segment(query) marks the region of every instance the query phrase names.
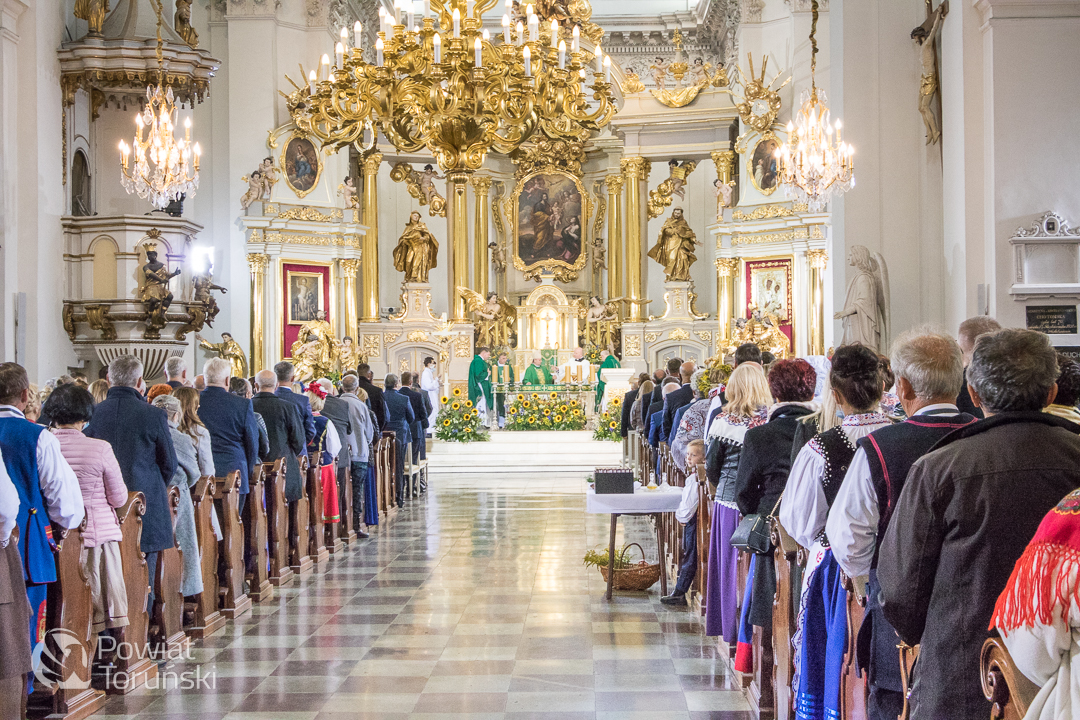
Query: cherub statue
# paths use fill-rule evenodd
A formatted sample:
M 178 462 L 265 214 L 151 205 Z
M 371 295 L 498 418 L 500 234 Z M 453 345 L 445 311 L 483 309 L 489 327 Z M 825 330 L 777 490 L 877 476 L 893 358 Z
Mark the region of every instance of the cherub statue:
M 496 347 L 506 347 L 510 345 L 511 336 L 517 317 L 516 309 L 495 293 L 489 293 L 487 298 L 468 288 L 458 285 L 457 290 L 460 296 L 465 299 L 468 309 L 480 318 L 477 322 L 477 346 Z
M 666 89 L 666 79 L 671 63 L 660 57 L 656 57 L 655 62 L 649 66 L 650 73 L 652 77 L 657 90 L 662 91 Z
M 624 93 L 631 94 L 641 92 L 645 90 L 645 86 L 641 81 L 640 76 L 635 72 L 631 70 L 627 70 L 625 74 L 625 79 L 621 86 Z
M 272 188 L 277 181 L 277 176 L 278 170 L 274 166 L 274 161 L 272 157 L 267 156 L 260 162 L 259 171 L 261 174 L 263 186 L 263 197 L 270 200 Z
M 204 273 L 194 275 L 192 279 L 194 288 L 193 297 L 193 302 L 203 305 L 206 313 L 206 324 L 212 328 L 212 322 L 220 310 L 211 292 L 215 290 L 221 291 L 224 295 L 228 290 L 222 286 L 214 284 L 212 280 L 213 267 L 211 264 Z
M 264 183 L 262 174 L 259 170 L 255 170 L 248 176 L 243 177 L 242 181 L 247 182 L 249 187 L 247 191 L 242 195 L 241 202 L 242 208 L 246 210 L 255 201 L 262 198 L 264 193 Z
M 680 164 L 678 160 L 673 158 L 668 163 L 669 169 L 670 195 L 675 196 L 681 199 L 685 199 L 685 192 L 686 178 L 696 167 L 697 163 L 694 161 L 685 161 Z
M 600 237 L 595 237 L 592 242 L 592 249 L 593 269 L 595 273 L 599 273 L 603 270 L 607 268 L 606 259 L 606 244 L 604 239 Z
M 731 206 L 734 186 L 734 181 L 725 183 L 719 178 L 713 182 L 714 191 L 717 201 L 717 218 L 721 217 L 724 208 Z
M 174 28 L 178 35 L 186 42 L 189 47 L 194 48 L 198 47 L 198 34 L 191 24 L 191 10 L 192 0 L 176 0 L 175 4 L 176 8 L 174 16 Z
M 359 209 L 359 204 L 357 190 L 352 177 L 347 175 L 342 183 L 338 185 L 337 195 L 344 198 L 345 209 Z
M 928 31 L 925 23 L 913 29 L 910 36 L 920 47 L 922 71 L 920 86 L 919 110 L 926 128 L 927 144 L 936 144 L 940 139 L 940 127 L 933 109 L 933 99 L 939 92 L 939 82 L 935 41 L 940 29 L 941 22 L 948 11 L 948 2 L 944 0 L 931 14 L 928 20 L 930 27 Z
M 711 79 L 709 72 L 712 68 L 711 63 L 705 63 L 702 57 L 698 57 L 694 61 L 689 70 L 689 78 L 691 84 L 702 88 L 708 85 Z
M 506 251 L 505 246 L 494 241 L 490 241 L 488 246 L 490 253 L 492 265 L 496 273 L 502 273 L 506 271 L 507 265 Z
M 363 355 L 360 346 L 356 344 L 351 336 L 345 336 L 338 345 L 338 354 L 339 364 L 342 372 L 350 369 L 354 370 L 362 363 L 367 362 L 367 357 Z

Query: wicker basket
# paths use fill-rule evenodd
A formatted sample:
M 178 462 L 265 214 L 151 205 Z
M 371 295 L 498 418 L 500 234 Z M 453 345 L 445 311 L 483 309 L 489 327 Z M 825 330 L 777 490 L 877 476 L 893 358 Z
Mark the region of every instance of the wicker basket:
M 644 559 L 645 555 L 644 551 L 638 543 L 631 543 L 624 547 L 620 555 L 624 555 L 630 547 L 636 547 L 641 554 L 643 559 L 635 566 L 623 569 L 616 569 L 613 584 L 613 589 L 618 590 L 643 591 L 647 590 L 659 580 L 661 569 L 660 564 L 650 564 Z M 607 583 L 609 570 L 608 566 L 600 565 L 599 570 Z

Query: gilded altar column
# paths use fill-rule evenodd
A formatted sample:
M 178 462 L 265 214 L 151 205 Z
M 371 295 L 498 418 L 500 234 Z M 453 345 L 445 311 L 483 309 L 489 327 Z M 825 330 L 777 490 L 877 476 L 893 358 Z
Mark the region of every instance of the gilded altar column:
M 362 162 L 364 179 L 363 193 L 363 219 L 368 231 L 363 240 L 361 254 L 361 278 L 363 295 L 362 308 L 362 322 L 378 322 L 380 314 L 378 239 L 378 208 L 377 175 L 383 157 L 381 153 L 372 152 Z
M 625 295 L 630 302 L 629 322 L 641 322 L 644 318 L 641 301 L 644 297 L 643 292 L 643 244 L 642 229 L 644 221 L 642 198 L 642 186 L 648 178 L 651 163 L 642 156 L 622 159 L 619 167 L 626 182 L 626 282 Z
M 810 279 L 809 286 L 810 296 L 809 300 L 810 318 L 809 351 L 811 355 L 825 355 L 824 330 L 824 274 L 827 266 L 828 256 L 827 251 L 823 249 L 808 250 L 806 254 L 810 270 Z
M 474 282 L 473 289 L 477 292 L 486 297 L 488 293 L 489 265 L 488 257 L 489 223 L 489 194 L 492 184 L 492 180 L 490 176 L 476 175 L 471 180 L 474 190 L 474 268 Z
M 450 305 L 452 309 L 452 322 L 468 322 L 465 298 L 457 291 L 457 287 L 468 287 L 468 212 L 466 190 L 471 173 L 462 171 L 447 171 L 447 178 L 451 186 L 452 198 L 451 211 L 453 215 L 451 244 L 452 270 L 452 281 L 450 289 Z
M 723 151 L 712 151 L 711 157 L 716 167 L 718 178 L 723 184 L 730 184 L 732 180 L 734 166 L 735 154 L 734 150 L 725 150 Z M 722 210 L 717 199 L 717 220 L 722 219 Z
M 735 307 L 735 285 L 734 281 L 739 261 L 735 258 L 717 258 L 715 262 L 718 274 L 717 295 L 718 339 L 728 339 L 731 335 L 732 323 Z
M 343 287 L 345 298 L 345 328 L 343 334 L 357 339 L 358 327 L 357 296 L 356 277 L 361 265 L 361 259 L 339 259 L 339 264 L 342 276 L 344 280 Z
M 608 265 L 608 297 L 614 298 L 623 296 L 623 260 L 622 199 L 622 191 L 624 184 L 624 178 L 616 173 L 605 177 L 608 196 L 608 251 L 607 255 Z
M 252 374 L 262 369 L 264 356 L 265 307 L 266 303 L 265 286 L 266 271 L 269 264 L 269 256 L 261 253 L 249 253 L 247 257 L 251 279 L 251 291 L 252 305 L 251 318 L 250 370 Z

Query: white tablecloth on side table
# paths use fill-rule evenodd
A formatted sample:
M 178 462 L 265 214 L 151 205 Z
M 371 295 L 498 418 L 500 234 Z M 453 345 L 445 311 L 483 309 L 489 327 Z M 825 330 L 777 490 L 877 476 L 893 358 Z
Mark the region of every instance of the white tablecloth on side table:
M 675 512 L 679 507 L 682 495 L 682 488 L 667 486 L 663 486 L 651 491 L 635 484 L 635 492 L 623 494 L 596 494 L 594 488 L 588 488 L 586 492 L 586 512 L 593 514 L 630 514 Z

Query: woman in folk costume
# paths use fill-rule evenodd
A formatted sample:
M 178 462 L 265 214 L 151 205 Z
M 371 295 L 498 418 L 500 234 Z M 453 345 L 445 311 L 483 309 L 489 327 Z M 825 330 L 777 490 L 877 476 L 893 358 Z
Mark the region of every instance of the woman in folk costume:
M 772 398 L 762 366 L 755 363 L 743 363 L 734 370 L 726 387 L 727 403 L 711 424 L 707 438 L 706 466 L 709 482 L 716 486 L 708 562 L 706 597 L 706 635 L 723 636 L 729 644 L 737 642 L 737 552 L 730 544 L 731 537 L 739 522 L 739 515 L 735 500 L 735 483 L 745 432 L 766 422 Z
M 1070 720 L 1080 713 L 1080 570 L 1080 489 L 1065 497 L 1042 521 L 1034 537 L 1016 564 L 1007 586 L 998 600 L 990 626 L 998 629 L 1016 665 L 1026 677 L 1041 688 L 1029 707 L 1024 720 Z
M 315 426 L 315 438 L 308 444 L 309 461 L 318 465 L 323 494 L 323 522 L 328 523 L 340 523 L 340 510 L 336 478 L 336 459 L 342 448 L 340 438 L 332 421 L 321 415 L 327 394 L 318 383 L 310 383 L 307 393 L 313 414 Z
M 687 447 L 691 441 L 704 439 L 707 417 L 711 400 L 699 388 L 699 384 L 708 371 L 706 367 L 696 371 L 691 379 L 691 386 L 694 390 L 694 400 L 682 413 L 676 434 L 671 445 L 671 454 L 678 467 L 686 466 Z
M 181 402 L 173 395 L 163 395 L 154 399 L 153 405 L 165 411 L 177 460 L 177 469 L 168 484 L 180 489 L 174 524 L 175 541 L 182 553 L 181 594 L 185 596 L 199 595 L 203 590 L 200 555 L 193 504 L 190 491 L 201 477 L 195 447 L 190 436 L 178 430 L 183 417 Z
M 830 374 L 831 392 L 844 417 L 840 425 L 815 435 L 794 460 L 779 510 L 779 521 L 797 543 L 811 551 L 803 580 L 803 598 L 796 635 L 796 707 L 799 720 L 814 720 L 839 716 L 843 654 L 847 642 L 846 593 L 841 585 L 841 571 L 833 556 L 824 532 L 829 508 L 839 489 L 856 450 L 855 442 L 876 430 L 888 426 L 892 421 L 879 411 L 883 386 L 877 353 L 862 345 L 847 345 L 836 349 Z

